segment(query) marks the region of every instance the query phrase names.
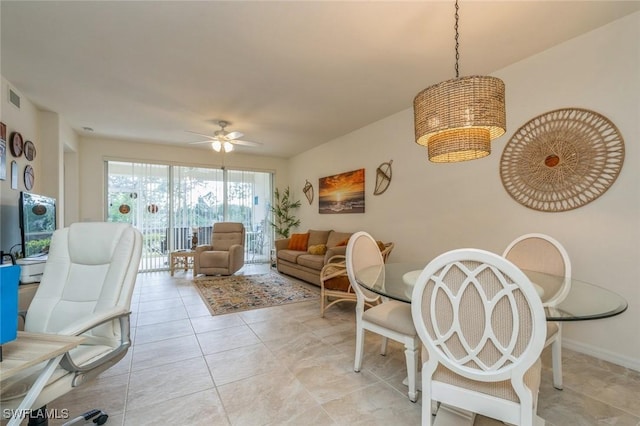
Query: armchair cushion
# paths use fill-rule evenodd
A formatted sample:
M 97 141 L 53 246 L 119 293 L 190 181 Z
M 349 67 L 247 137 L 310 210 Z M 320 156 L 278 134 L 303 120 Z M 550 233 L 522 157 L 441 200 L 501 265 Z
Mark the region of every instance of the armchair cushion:
M 324 281 L 324 285 L 325 289 L 332 290 L 347 292 L 351 285 L 347 275 L 340 275 L 335 277 L 334 277 Z
M 229 264 L 229 251 L 204 251 L 200 256 L 200 263 L 202 267 L 221 268 L 226 268 Z

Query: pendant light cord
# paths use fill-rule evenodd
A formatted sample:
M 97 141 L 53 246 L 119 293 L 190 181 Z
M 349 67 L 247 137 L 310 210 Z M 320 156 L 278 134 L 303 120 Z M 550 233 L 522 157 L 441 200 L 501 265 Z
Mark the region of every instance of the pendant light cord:
M 458 26 L 459 16 L 458 11 L 459 9 L 458 0 L 456 0 L 455 5 L 455 24 L 454 29 L 455 27 L 455 53 L 456 51 L 455 57 L 456 61 L 455 62 L 455 72 L 456 78 L 459 78 L 459 64 L 458 66 L 459 58 L 459 39 Z

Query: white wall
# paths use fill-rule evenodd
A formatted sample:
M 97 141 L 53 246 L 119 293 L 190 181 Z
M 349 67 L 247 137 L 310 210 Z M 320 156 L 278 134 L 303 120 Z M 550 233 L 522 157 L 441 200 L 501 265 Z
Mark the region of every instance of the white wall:
M 184 165 L 199 167 L 221 167 L 221 155 L 210 150 L 194 148 L 182 148 L 171 146 L 94 138 L 85 138 L 81 140 L 79 152 L 80 172 L 80 186 L 79 190 L 80 209 L 79 218 L 83 221 L 97 221 L 104 220 L 105 182 L 105 170 L 104 161 L 109 160 L 152 162 L 161 164 Z M 288 161 L 280 158 L 252 156 L 234 152 L 225 156 L 224 163 L 225 167 L 243 170 L 265 171 L 274 173 L 274 186 L 286 185 L 288 177 Z
M 620 20 L 506 68 L 495 74 L 506 83 L 508 128 L 506 135 L 494 142 L 492 155 L 484 159 L 456 164 L 434 164 L 427 161 L 425 149 L 415 144 L 413 137 L 413 112 L 411 108 L 377 122 L 295 157 L 290 164 L 290 180 L 292 191 L 303 201 L 299 214 L 303 229 L 367 230 L 376 238 L 397 243 L 390 260 L 428 260 L 450 248 L 477 247 L 500 253 L 509 242 L 519 235 L 530 232 L 543 232 L 558 238 L 571 254 L 574 277 L 607 287 L 624 296 L 629 303 L 629 309 L 621 315 L 608 319 L 567 324 L 564 328 L 565 345 L 640 371 L 640 280 L 640 150 L 637 145 L 640 138 L 640 66 L 639 62 L 640 12 Z M 545 213 L 529 209 L 515 202 L 503 188 L 499 173 L 499 160 L 506 143 L 519 127 L 537 115 L 562 107 L 578 107 L 598 111 L 616 124 L 625 139 L 626 157 L 620 176 L 605 194 L 590 204 L 569 212 Z M 366 171 L 366 212 L 362 214 L 319 215 L 317 197 L 311 207 L 303 196 L 302 188 L 307 178 L 318 194 L 318 178 L 365 167 Z M 393 178 L 389 189 L 379 197 L 373 195 L 376 167 L 393 158 Z
M 0 77 L 1 86 L 0 103 L 0 121 L 6 125 L 7 129 L 6 136 L 8 140 L 12 132 L 17 131 L 22 135 L 23 141 L 32 140 L 36 148 L 36 158 L 30 163 L 23 155 L 17 158 L 13 157 L 9 148 L 9 143 L 7 139 L 6 169 L 7 173 L 6 180 L 0 180 L 0 250 L 7 252 L 16 244 L 20 244 L 20 236 L 18 210 L 19 192 L 25 190 L 23 175 L 25 166 L 31 164 L 35 171 L 35 184 L 31 191 L 40 194 L 53 196 L 44 192 L 43 185 L 45 181 L 40 174 L 43 160 L 38 123 L 38 110 L 33 104 L 5 79 Z M 16 161 L 18 168 L 18 189 L 11 189 L 11 161 Z M 20 109 L 9 103 L 9 87 L 21 97 Z M 19 250 L 18 246 L 12 251 Z

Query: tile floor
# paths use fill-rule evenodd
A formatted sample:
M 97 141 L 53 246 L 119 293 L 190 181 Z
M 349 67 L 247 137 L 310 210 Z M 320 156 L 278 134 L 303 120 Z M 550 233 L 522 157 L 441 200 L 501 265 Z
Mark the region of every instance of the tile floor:
M 133 347 L 124 359 L 93 382 L 51 403 L 48 408 L 68 409 L 72 417 L 94 407 L 103 409 L 110 414 L 108 425 L 355 425 L 420 425 L 420 403 L 411 403 L 401 382 L 404 377 L 404 357 L 401 346 L 390 343 L 388 356 L 378 355 L 378 340 L 374 334 L 367 335 L 365 360 L 362 373 L 353 373 L 354 331 L 353 305 L 348 303 L 331 308 L 323 319 L 319 317 L 319 302 L 306 302 L 219 316 L 211 316 L 191 283 L 191 273 L 178 272 L 173 278 L 166 272 L 139 274 L 132 307 Z M 538 413 L 551 425 L 640 425 L 640 373 L 567 350 L 564 354 L 564 391 L 554 390 L 551 385 L 550 355 L 546 349 Z M 268 272 L 268 265 L 246 266 L 241 272 L 247 274 Z M 486 426 L 500 423 L 479 416 L 474 424 Z

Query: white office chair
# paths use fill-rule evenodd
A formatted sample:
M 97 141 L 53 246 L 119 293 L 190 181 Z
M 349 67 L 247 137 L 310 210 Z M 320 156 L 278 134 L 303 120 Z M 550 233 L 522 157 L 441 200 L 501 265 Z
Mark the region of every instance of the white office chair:
M 357 373 L 361 370 L 364 350 L 364 343 L 365 329 L 383 336 L 381 354 L 386 355 L 387 341 L 388 337 L 404 344 L 408 378 L 408 398 L 414 403 L 417 399 L 417 375 L 419 339 L 412 321 L 410 304 L 397 301 L 384 301 L 379 304 L 380 296 L 365 289 L 356 280 L 370 280 L 374 282 L 384 274 L 384 259 L 376 242 L 367 232 L 357 232 L 350 237 L 346 251 L 346 266 L 348 276 L 357 299 L 356 304 L 356 347 L 354 369 Z M 365 311 L 365 304 L 375 305 Z
M 552 307 L 562 302 L 570 291 L 571 283 L 571 264 L 569 256 L 562 244 L 555 239 L 547 235 L 539 233 L 531 233 L 520 236 L 510 243 L 502 255 L 521 269 L 529 271 L 540 272 L 561 278 L 557 282 L 553 283 L 548 280 L 544 283 L 543 307 Z M 556 389 L 563 389 L 562 369 L 561 336 L 561 322 L 547 322 L 547 338 L 545 346 L 552 345 L 552 353 L 553 384 Z
M 24 330 L 28 332 L 75 336 L 82 336 L 86 339 L 81 345 L 67 353 L 30 406 L 31 410 L 36 410 L 93 378 L 122 359 L 130 346 L 129 329 L 130 304 L 141 255 L 142 239 L 140 232 L 128 224 L 96 222 L 92 223 L 76 223 L 67 228 L 57 230 L 53 235 L 43 277 L 26 314 Z M 16 409 L 44 368 L 44 363 L 35 366 L 14 377 L 4 381 L 0 395 L 0 405 L 5 409 Z
M 428 354 L 428 359 L 422 362 L 422 425 L 432 425 L 432 401 L 444 404 L 497 419 L 507 423 L 521 425 L 544 424 L 536 414 L 541 367 L 539 357 L 543 349 L 546 333 L 545 316 L 542 303 L 534 287 L 524 273 L 503 257 L 486 251 L 474 249 L 459 249 L 442 254 L 429 263 L 418 278 L 412 294 L 412 312 L 414 324 Z

